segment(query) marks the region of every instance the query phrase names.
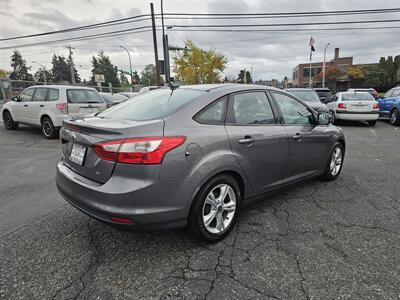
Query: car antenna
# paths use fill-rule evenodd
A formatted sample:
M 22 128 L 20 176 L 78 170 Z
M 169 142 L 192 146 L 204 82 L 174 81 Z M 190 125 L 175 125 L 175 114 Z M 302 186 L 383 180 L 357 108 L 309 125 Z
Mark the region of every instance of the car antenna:
M 173 81 L 174 80 L 170 80 L 168 83 L 169 88 L 173 91 L 174 90 L 178 88 L 179 86 L 180 85 L 175 85 Z

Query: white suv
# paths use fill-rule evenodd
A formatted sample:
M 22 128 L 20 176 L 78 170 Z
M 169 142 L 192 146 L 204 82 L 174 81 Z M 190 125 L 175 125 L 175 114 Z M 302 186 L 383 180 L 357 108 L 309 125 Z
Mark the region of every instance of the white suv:
M 11 99 L 13 100 L 4 104 L 2 111 L 3 120 L 6 128 L 10 130 L 17 129 L 19 123 L 41 127 L 43 135 L 47 138 L 56 138 L 59 129 L 62 125 L 62 121 L 71 117 L 78 117 L 99 112 L 106 109 L 106 103 L 95 89 L 91 88 L 71 86 L 53 85 L 43 85 L 41 86 L 32 86 L 26 89 L 18 96 Z

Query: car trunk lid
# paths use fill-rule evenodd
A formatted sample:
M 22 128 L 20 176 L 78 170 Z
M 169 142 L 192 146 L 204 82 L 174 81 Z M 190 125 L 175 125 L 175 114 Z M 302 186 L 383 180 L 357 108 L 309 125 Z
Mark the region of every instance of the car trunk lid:
M 155 136 L 163 136 L 164 121 L 160 120 L 136 122 L 137 121 L 105 119 L 94 116 L 86 118 L 64 121 L 63 128 L 60 133 L 60 139 L 62 143 L 63 161 L 70 168 L 82 176 L 101 183 L 105 183 L 111 177 L 116 163 L 112 161 L 102 160 L 93 149 L 93 145 L 101 142 L 119 139 Z

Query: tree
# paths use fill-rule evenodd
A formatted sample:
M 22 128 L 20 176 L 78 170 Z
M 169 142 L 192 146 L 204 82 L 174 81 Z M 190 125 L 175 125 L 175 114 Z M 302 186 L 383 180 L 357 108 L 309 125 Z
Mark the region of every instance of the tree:
M 91 79 L 92 83 L 94 83 L 95 82 L 94 77 L 95 74 L 100 74 L 104 75 L 105 79 L 105 83 L 103 83 L 103 85 L 108 86 L 109 83 L 111 83 L 113 87 L 118 87 L 120 86 L 120 82 L 118 78 L 118 70 L 117 66 L 114 66 L 111 61 L 109 56 L 105 55 L 103 51 L 100 51 L 97 55 L 92 57 L 92 68 L 93 66 L 92 73 L 93 75 Z
M 33 81 L 33 76 L 29 72 L 30 68 L 32 67 L 27 67 L 26 62 L 22 57 L 22 56 L 19 51 L 15 50 L 14 50 L 12 55 L 11 58 L 11 66 L 13 69 L 12 73 L 10 75 L 10 79 L 16 80 L 20 80 Z
M 212 49 L 208 50 L 203 50 L 198 47 L 190 40 L 186 40 L 185 44 L 185 48 L 182 55 L 174 57 L 174 63 L 173 70 L 176 75 L 176 79 L 182 81 L 187 84 L 199 84 L 214 83 L 219 81 L 220 75 L 226 67 L 227 61 L 225 55 Z
M 154 64 L 147 64 L 141 72 L 140 84 L 148 86 L 152 85 L 156 85 L 156 69 Z
M 58 55 L 54 54 L 51 61 L 52 65 L 52 67 L 51 71 L 54 82 L 61 82 L 66 81 L 71 82 L 71 77 L 70 68 L 65 57 L 62 55 Z
M 239 74 L 238 75 L 237 81 L 241 83 L 248 83 L 246 84 L 252 83 L 252 80 L 250 72 L 248 71 L 245 72 L 245 70 L 240 70 Z
M 38 82 L 52 82 L 53 80 L 52 73 L 49 71 L 45 69 L 41 68 L 39 68 L 34 75 L 34 79 Z
M 137 71 L 133 71 L 132 73 L 133 77 L 132 75 L 133 78 L 132 79 L 134 84 L 139 84 L 140 82 L 140 78 Z

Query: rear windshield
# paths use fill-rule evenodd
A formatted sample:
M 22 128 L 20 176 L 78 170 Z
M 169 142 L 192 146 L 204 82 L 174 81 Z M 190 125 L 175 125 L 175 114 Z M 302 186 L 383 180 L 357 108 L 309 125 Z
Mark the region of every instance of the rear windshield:
M 373 96 L 369 93 L 367 92 L 351 92 L 349 93 L 343 93 L 342 96 L 342 101 L 372 101 L 374 100 Z
M 67 91 L 67 97 L 68 103 L 104 103 L 104 102 L 100 96 L 96 91 L 83 89 L 70 89 L 68 90 Z
M 97 116 L 106 118 L 139 121 L 153 120 L 163 118 L 175 112 L 200 96 L 206 92 L 198 90 L 179 88 L 174 90 L 168 89 L 159 89 L 142 94 L 134 97 L 97 115 Z
M 316 90 L 316 92 L 318 95 L 319 96 L 324 97 L 328 97 L 332 95 L 332 93 L 330 91 L 326 90 L 327 91 L 323 90 Z
M 125 96 L 116 94 L 110 95 L 112 94 L 101 94 L 101 96 L 107 103 L 120 102 L 125 100 L 128 98 Z
M 304 101 L 315 102 L 319 102 L 319 100 L 318 96 L 314 91 L 308 90 L 288 90 L 289 93 Z

